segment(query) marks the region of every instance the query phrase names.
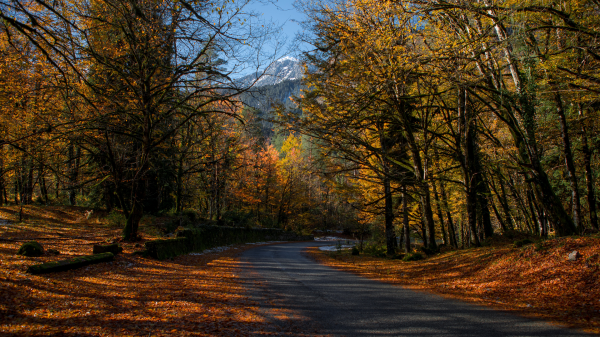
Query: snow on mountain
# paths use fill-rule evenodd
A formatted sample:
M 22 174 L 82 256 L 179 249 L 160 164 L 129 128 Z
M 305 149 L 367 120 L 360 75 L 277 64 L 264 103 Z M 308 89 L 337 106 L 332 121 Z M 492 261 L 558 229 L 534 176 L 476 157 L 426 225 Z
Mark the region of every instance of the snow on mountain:
M 303 75 L 303 67 L 299 60 L 290 56 L 285 56 L 274 62 L 262 73 L 258 73 L 254 75 L 248 75 L 241 78 L 240 81 L 245 84 L 249 84 L 256 80 L 255 86 L 259 87 L 262 86 L 278 84 L 286 80 L 291 80 L 300 79 Z

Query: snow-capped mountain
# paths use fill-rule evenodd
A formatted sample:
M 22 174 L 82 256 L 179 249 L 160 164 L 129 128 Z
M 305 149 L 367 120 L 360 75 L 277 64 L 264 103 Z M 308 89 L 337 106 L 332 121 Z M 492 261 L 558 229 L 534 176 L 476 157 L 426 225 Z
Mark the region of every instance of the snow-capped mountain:
M 259 87 L 264 86 L 278 84 L 286 80 L 302 79 L 304 69 L 299 60 L 291 56 L 287 56 L 281 58 L 270 65 L 263 73 L 259 73 L 252 75 L 248 75 L 241 78 L 240 81 L 245 84 L 249 84 L 256 80 L 255 86 Z

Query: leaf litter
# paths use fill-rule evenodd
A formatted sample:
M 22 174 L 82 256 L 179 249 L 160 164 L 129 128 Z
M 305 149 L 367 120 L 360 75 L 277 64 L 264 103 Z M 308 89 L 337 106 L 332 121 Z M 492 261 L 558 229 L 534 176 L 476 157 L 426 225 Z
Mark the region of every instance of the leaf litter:
M 236 255 L 256 245 L 239 245 L 197 255 L 188 255 L 165 261 L 158 261 L 133 254 L 145 241 L 155 238 L 146 234 L 139 243 L 120 242 L 124 249 L 113 262 L 94 265 L 79 269 L 51 274 L 33 275 L 24 272 L 29 265 L 91 254 L 93 245 L 111 242 L 120 236 L 120 229 L 108 228 L 97 219 L 81 217 L 85 210 L 77 207 L 38 207 L 28 206 L 25 211 L 27 219 L 21 223 L 9 221 L 0 226 L 0 330 L 4 336 L 52 335 L 119 336 L 202 336 L 305 335 L 293 319 L 283 322 L 289 326 L 284 331 L 274 329 L 265 317 L 265 311 L 248 296 L 239 275 L 240 263 Z M 47 249 L 57 249 L 61 253 L 57 256 L 46 254 L 40 257 L 26 257 L 15 255 L 22 242 L 36 239 Z M 16 207 L 0 207 L 0 219 L 14 219 Z
M 422 261 L 404 262 L 399 260 L 366 256 L 353 256 L 348 252 L 336 253 L 324 252 L 314 248 L 308 250 L 309 256 L 326 265 L 377 280 L 418 290 L 432 292 L 442 295 L 517 313 L 526 316 L 540 318 L 562 325 L 600 334 L 600 237 L 565 237 L 543 241 L 520 248 L 514 248 L 508 245 L 500 245 L 447 252 L 433 255 Z M 568 261 L 567 256 L 575 249 L 583 256 L 576 261 Z

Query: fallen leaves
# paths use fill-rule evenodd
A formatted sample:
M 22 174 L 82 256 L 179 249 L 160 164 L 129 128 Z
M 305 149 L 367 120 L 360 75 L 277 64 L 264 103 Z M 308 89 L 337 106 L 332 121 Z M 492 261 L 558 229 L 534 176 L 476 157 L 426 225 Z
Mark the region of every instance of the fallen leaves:
M 0 330 L 3 335 L 23 336 L 27 335 L 146 336 L 240 336 L 260 334 L 274 334 L 257 303 L 249 299 L 239 277 L 239 263 L 235 255 L 255 245 L 243 245 L 218 253 L 181 256 L 170 261 L 158 261 L 131 254 L 136 248 L 133 244 L 123 243 L 124 253 L 116 256 L 115 261 L 64 272 L 36 276 L 24 273 L 27 265 L 90 254 L 94 245 L 119 236 L 119 229 L 110 229 L 93 221 L 78 224 L 82 210 L 77 208 L 48 208 L 44 210 L 31 207 L 28 211 L 29 222 L 18 224 L 11 223 L 0 225 L 2 231 L 0 243 Z M 44 247 L 57 249 L 62 253 L 58 256 L 45 255 L 38 258 L 28 258 L 15 255 L 21 243 L 34 237 L 41 238 L 40 242 Z M 4 216 L 12 209 L 0 208 L 0 216 Z M 68 221 L 60 222 L 61 216 Z M 44 222 L 45 217 L 52 221 Z
M 600 264 L 598 258 L 600 251 L 600 238 L 583 237 L 577 238 L 565 237 L 523 247 L 518 249 L 505 247 L 487 247 L 450 252 L 430 257 L 422 261 L 410 262 L 344 254 L 326 253 L 313 249 L 309 250 L 309 255 L 324 264 L 371 278 L 420 290 L 432 291 L 439 294 L 517 312 L 524 315 L 538 317 L 596 333 L 600 332 Z M 578 250 L 582 256 L 578 261 L 569 261 L 565 258 L 572 250 Z

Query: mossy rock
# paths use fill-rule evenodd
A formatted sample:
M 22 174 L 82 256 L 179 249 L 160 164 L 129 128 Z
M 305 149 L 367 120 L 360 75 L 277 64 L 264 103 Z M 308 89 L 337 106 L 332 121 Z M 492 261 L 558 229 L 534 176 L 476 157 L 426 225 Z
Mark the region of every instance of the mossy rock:
M 27 268 L 27 272 L 33 274 L 38 274 L 56 272 L 69 270 L 83 267 L 89 265 L 98 263 L 107 262 L 114 260 L 114 254 L 107 252 L 108 253 L 97 254 L 79 257 L 73 259 L 63 260 L 59 261 L 33 265 Z
M 177 237 L 179 238 L 157 240 L 149 241 L 145 243 L 146 251 L 149 256 L 156 259 L 161 260 L 167 259 L 186 254 L 193 251 L 190 247 L 190 240 L 185 237 Z
M 21 255 L 29 257 L 37 257 L 43 255 L 44 251 L 44 248 L 36 241 L 30 241 L 23 244 L 18 251 L 17 255 Z
M 116 255 L 122 252 L 124 250 L 123 249 L 119 244 L 115 243 L 114 244 L 104 245 L 94 245 L 93 248 L 93 254 L 99 254 L 103 253 L 110 252 Z

